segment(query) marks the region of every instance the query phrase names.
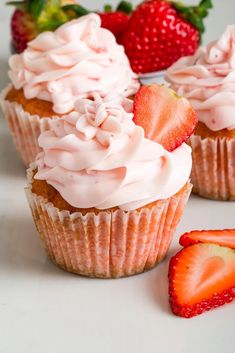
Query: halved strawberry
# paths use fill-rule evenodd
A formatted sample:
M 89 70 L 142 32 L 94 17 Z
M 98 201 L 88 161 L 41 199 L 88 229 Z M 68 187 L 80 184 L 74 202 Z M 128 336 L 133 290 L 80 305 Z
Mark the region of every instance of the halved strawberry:
M 172 151 L 178 147 L 190 137 L 196 127 L 198 120 L 194 110 L 187 99 L 177 96 L 175 92 L 163 85 L 151 84 L 152 85 L 142 86 L 135 96 L 134 103 L 134 120 L 136 124 L 141 126 L 144 128 L 146 137 L 163 145 L 168 151 Z
M 216 244 L 234 249 L 235 249 L 235 229 L 227 229 L 223 230 L 196 230 L 189 232 L 186 233 L 181 236 L 179 241 L 182 246 L 185 247 L 198 243 L 211 243 Z
M 170 303 L 173 313 L 176 315 L 189 318 L 230 302 L 235 298 L 235 251 L 226 247 L 222 247 L 217 245 L 207 244 L 196 244 L 183 249 L 171 259 L 169 269 L 169 287 Z

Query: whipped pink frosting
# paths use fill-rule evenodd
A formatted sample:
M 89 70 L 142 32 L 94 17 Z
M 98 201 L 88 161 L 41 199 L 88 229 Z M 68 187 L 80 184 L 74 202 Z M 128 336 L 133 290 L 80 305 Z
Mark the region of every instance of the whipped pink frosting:
M 138 208 L 156 200 L 168 198 L 177 193 L 188 181 L 191 169 L 191 148 L 185 144 L 170 153 L 159 144 L 144 137 L 144 130 L 133 123 L 133 102 L 127 99 L 120 101 L 103 99 L 96 93 L 93 100 L 81 99 L 76 102 L 77 110 L 60 119 L 52 120 L 50 131 L 42 133 L 39 139 L 39 144 L 43 150 L 38 156 L 36 161 L 38 169 L 35 179 L 45 180 L 55 188 L 70 205 L 79 208 L 89 208 L 94 207 L 101 209 L 116 207 L 126 211 Z
M 219 40 L 212 42 L 205 48 L 199 48 L 195 55 L 182 58 L 166 71 L 166 79 L 177 93 L 188 98 L 198 114 L 199 121 L 203 122 L 210 129 L 214 131 L 218 131 L 226 128 L 230 130 L 235 128 L 235 24 L 227 27 L 225 31 Z
M 74 109 L 74 103 L 78 98 L 89 97 L 93 92 L 97 92 L 103 97 L 110 95 L 121 95 L 126 97 L 136 93 L 139 87 L 139 83 L 137 77 L 131 69 L 127 56 L 125 55 L 123 46 L 117 44 L 115 38 L 111 32 L 101 27 L 101 22 L 100 17 L 96 14 L 90 14 L 67 23 L 58 28 L 55 32 L 46 32 L 42 33 L 35 39 L 29 43 L 27 48 L 21 55 L 14 55 L 10 58 L 9 63 L 10 67 L 9 76 L 12 81 L 15 88 L 19 89 L 23 88 L 26 99 L 36 98 L 52 102 L 55 113 L 64 114 L 69 112 Z

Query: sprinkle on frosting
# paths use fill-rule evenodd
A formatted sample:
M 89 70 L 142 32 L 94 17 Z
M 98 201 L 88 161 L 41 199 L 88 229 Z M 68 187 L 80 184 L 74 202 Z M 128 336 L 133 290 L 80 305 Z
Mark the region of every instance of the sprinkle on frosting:
M 187 183 L 191 169 L 191 148 L 184 144 L 171 153 L 167 152 L 161 145 L 144 137 L 144 130 L 133 123 L 133 102 L 128 99 L 113 99 L 101 98 L 99 94 L 94 94 L 93 99 L 79 99 L 75 104 L 76 110 L 63 118 L 52 120 L 50 131 L 42 133 L 39 139 L 39 144 L 43 150 L 38 156 L 36 161 L 38 169 L 35 179 L 45 180 L 55 188 L 70 205 L 79 208 L 86 208 L 95 207 L 99 209 L 118 207 L 126 211 L 138 208 L 156 200 L 168 198 L 177 193 Z
M 235 24 L 227 27 L 225 31 L 219 40 L 211 42 L 206 48 L 199 48 L 195 55 L 182 58 L 166 71 L 166 79 L 177 93 L 188 98 L 198 114 L 199 121 L 203 122 L 210 129 L 214 131 L 218 131 L 226 128 L 230 130 L 235 128 Z
M 80 98 L 87 98 L 94 92 L 100 93 L 101 98 L 114 93 L 126 97 L 135 93 L 139 87 L 137 77 L 131 69 L 128 59 L 124 52 L 124 48 L 116 43 L 115 38 L 111 32 L 101 27 L 101 21 L 99 16 L 93 13 L 67 23 L 58 28 L 55 32 L 46 32 L 42 33 L 35 39 L 29 43 L 27 49 L 21 54 L 14 55 L 10 58 L 9 63 L 10 67 L 9 76 L 12 81 L 15 88 L 19 89 L 23 88 L 26 99 L 37 98 L 52 102 L 55 113 L 64 114 L 69 112 L 74 109 L 75 101 Z

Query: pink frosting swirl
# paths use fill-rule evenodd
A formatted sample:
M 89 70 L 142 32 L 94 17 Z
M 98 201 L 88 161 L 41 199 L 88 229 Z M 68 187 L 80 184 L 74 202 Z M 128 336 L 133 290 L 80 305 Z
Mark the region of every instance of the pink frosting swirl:
M 212 42 L 205 48 L 200 48 L 194 56 L 185 57 L 181 59 L 168 69 L 166 75 L 166 79 L 177 93 L 188 98 L 197 112 L 199 120 L 208 126 L 208 128 L 214 131 L 225 129 L 235 129 L 235 24 L 227 27 L 225 31 L 219 40 Z
M 115 38 L 111 32 L 101 27 L 101 22 L 100 17 L 96 14 L 90 14 L 67 23 L 58 28 L 55 32 L 46 32 L 42 33 L 34 40 L 29 43 L 27 48 L 21 55 L 13 55 L 9 61 L 10 68 L 9 75 L 16 89 L 24 88 L 25 97 L 28 99 L 36 97 L 40 99 L 52 102 L 55 113 L 64 114 L 74 109 L 74 103 L 79 98 L 89 97 L 93 92 L 97 92 L 103 97 L 112 94 L 121 95 L 126 97 L 135 93 L 139 89 L 139 84 L 136 76 L 131 69 L 127 56 L 125 55 L 123 46 L 117 44 Z
M 39 143 L 43 150 L 38 156 L 36 161 L 38 169 L 35 179 L 45 180 L 55 188 L 70 205 L 80 208 L 96 207 L 100 210 L 117 206 L 124 210 L 132 210 L 147 204 L 153 201 L 170 197 L 179 191 L 187 183 L 191 169 L 191 148 L 184 144 L 173 152 L 169 153 L 160 145 L 144 137 L 144 130 L 133 123 L 133 102 L 127 99 L 121 101 L 104 99 L 95 93 L 94 100 L 84 99 L 78 100 L 76 104 L 77 111 L 71 113 L 63 118 L 53 120 L 51 124 L 51 130 L 43 133 L 39 138 Z

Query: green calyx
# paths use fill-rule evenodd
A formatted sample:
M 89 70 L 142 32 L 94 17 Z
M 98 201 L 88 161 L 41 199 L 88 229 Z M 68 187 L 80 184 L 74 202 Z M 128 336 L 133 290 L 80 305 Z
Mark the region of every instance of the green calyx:
M 112 5 L 108 4 L 104 5 L 104 12 L 108 13 L 109 12 L 117 11 L 122 12 L 128 14 L 129 14 L 133 11 L 133 7 L 131 3 L 127 1 L 121 1 L 116 8 L 116 9 L 113 10 L 113 9 Z
M 133 10 L 133 8 L 132 3 L 131 3 L 127 1 L 121 1 L 118 6 L 117 5 L 116 11 L 120 11 L 125 13 L 127 14 L 131 14 Z
M 201 35 L 205 32 L 205 27 L 203 22 L 204 18 L 208 16 L 209 12 L 209 11 L 212 7 L 213 9 L 212 0 L 201 0 L 201 2 L 196 6 L 188 6 L 180 2 L 171 2 L 172 6 L 179 12 L 180 12 L 181 16 L 187 20 L 199 31 Z
M 68 21 L 69 19 L 68 15 L 64 12 L 61 6 L 61 1 L 59 0 L 40 0 L 43 4 L 40 8 L 38 4 L 38 12 L 34 11 L 36 10 L 31 10 L 30 12 L 35 20 L 37 24 L 38 29 L 40 32 L 45 31 L 53 31 L 61 25 Z M 31 2 L 34 1 L 39 2 L 38 0 L 31 0 Z
M 78 4 L 69 4 L 62 7 L 62 9 L 67 13 L 71 15 L 71 17 L 80 17 L 86 15 L 90 13 L 91 12 L 82 6 Z

